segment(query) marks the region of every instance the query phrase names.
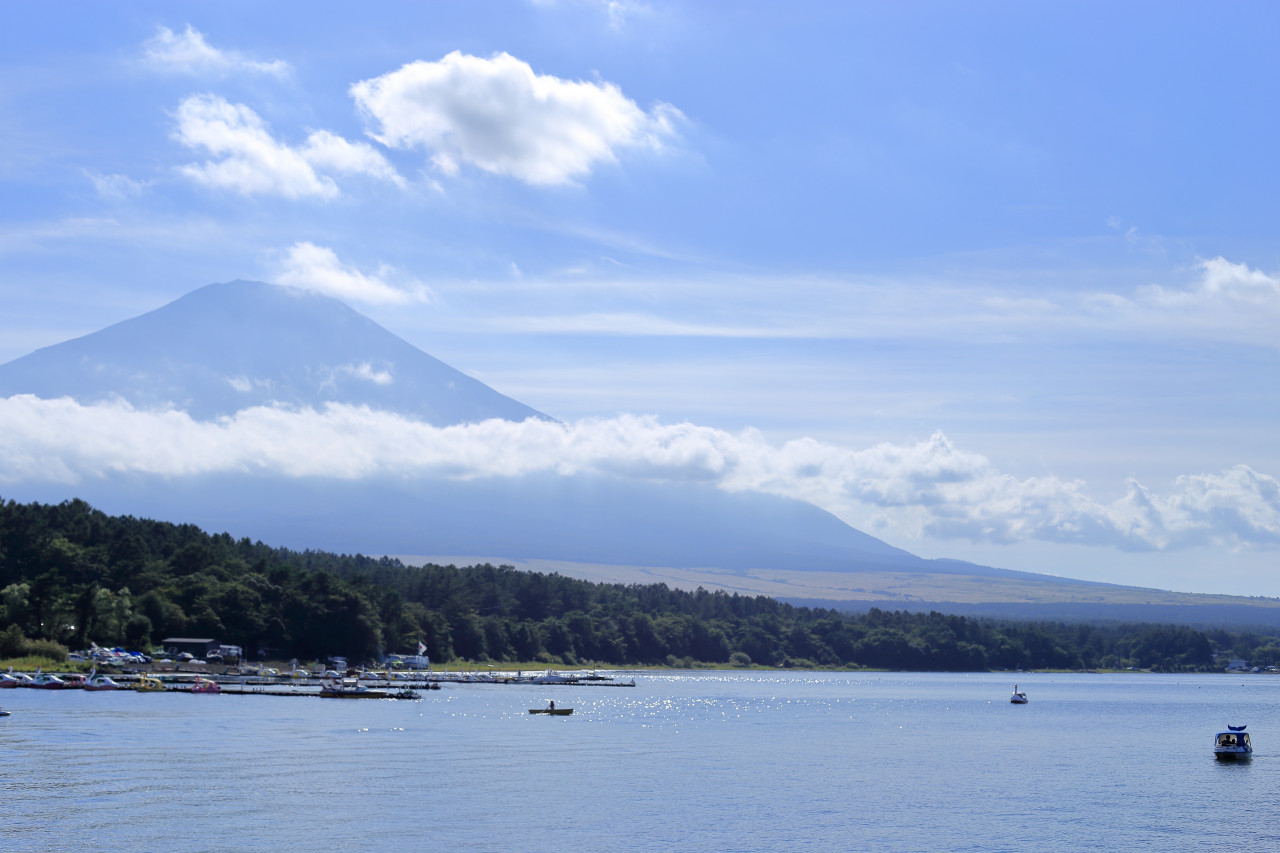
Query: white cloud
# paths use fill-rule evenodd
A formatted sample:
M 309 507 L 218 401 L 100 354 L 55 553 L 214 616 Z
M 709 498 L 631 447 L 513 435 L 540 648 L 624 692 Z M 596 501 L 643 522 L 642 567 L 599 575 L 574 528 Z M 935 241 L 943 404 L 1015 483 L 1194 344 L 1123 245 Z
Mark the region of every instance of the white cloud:
M 102 174 L 85 169 L 84 174 L 93 184 L 97 193 L 102 197 L 113 200 L 123 200 L 141 195 L 148 185 L 146 181 L 138 181 L 121 174 Z
M 214 422 L 198 422 L 179 410 L 139 411 L 123 403 L 83 406 L 69 399 L 45 400 L 23 395 L 0 400 L 0 482 L 76 482 L 118 471 L 171 476 L 232 472 L 329 477 L 513 477 L 542 472 L 564 475 L 602 473 L 645 480 L 706 482 L 728 491 L 759 491 L 807 500 L 846 518 L 856 510 L 878 512 L 880 535 L 996 543 L 1045 541 L 1141 550 L 1172 550 L 1205 546 L 1232 549 L 1280 547 L 1280 481 L 1244 466 L 1178 478 L 1167 494 L 1157 494 L 1133 481 L 1122 499 L 1106 505 L 1090 498 L 1083 483 L 1048 477 L 1020 479 L 998 471 L 983 456 L 957 449 L 941 433 L 913 445 L 882 444 L 858 451 L 804 439 L 772 445 L 755 429 L 732 433 L 687 423 L 664 425 L 652 418 L 628 416 L 563 423 L 532 419 L 519 423 L 497 420 L 443 428 L 368 408 L 333 404 L 320 411 L 255 406 Z M 367 365 L 350 365 L 352 372 L 376 383 L 390 372 Z
M 682 117 L 678 109 L 662 103 L 645 113 L 613 83 L 576 81 L 536 74 L 528 64 L 503 52 L 488 60 L 454 51 L 437 62 L 417 61 L 391 73 L 352 85 L 351 93 L 361 111 L 376 124 L 375 138 L 390 147 L 427 149 L 437 170 L 452 175 L 465 165 L 537 185 L 567 184 L 590 174 L 597 165 L 616 161 L 618 150 L 635 146 L 660 151 L 675 134 L 674 124 Z
M 367 143 L 352 143 L 327 131 L 313 131 L 304 147 L 294 148 L 273 138 L 262 119 L 248 106 L 230 103 L 217 95 L 204 94 L 187 97 L 180 105 L 176 114 L 175 137 L 186 147 L 206 150 L 220 159 L 181 167 L 183 174 L 199 183 L 248 195 L 261 194 L 278 195 L 294 199 L 306 197 L 333 198 L 339 195 L 338 185 L 325 172 L 363 175 L 405 186 L 405 182 L 388 161 Z
M 1212 259 L 1199 261 L 1198 268 L 1202 274 L 1200 280 L 1183 290 L 1168 290 L 1156 284 L 1139 289 L 1141 297 L 1149 302 L 1163 307 L 1200 309 L 1215 306 L 1259 307 L 1274 310 L 1280 307 L 1280 277 L 1249 268 L 1246 264 L 1233 263 L 1220 256 Z
M 293 198 L 309 196 L 332 199 L 340 193 L 332 179 L 318 174 L 301 153 L 273 139 L 262 121 L 254 111 L 243 105 L 234 105 L 215 95 L 196 95 L 185 99 L 178 109 L 176 134 L 179 141 L 190 148 L 203 148 L 223 159 L 182 167 L 183 174 L 202 184 L 217 188 L 229 189 L 245 194 L 273 194 Z
M 219 50 L 209 45 L 201 33 L 188 24 L 183 33 L 177 34 L 163 26 L 158 27 L 155 35 L 144 43 L 143 63 L 149 67 L 157 70 L 205 76 L 222 76 L 242 72 L 283 77 L 290 73 L 291 65 L 281 60 L 262 62 L 253 60 L 236 51 Z
M 377 370 L 368 361 L 357 364 L 344 365 L 337 368 L 337 372 L 378 385 L 390 385 L 393 381 L 393 375 L 389 369 Z
M 382 155 L 366 143 L 353 143 L 327 131 L 316 131 L 309 136 L 306 145 L 300 152 L 305 159 L 314 166 L 348 174 L 363 174 L 391 182 L 403 189 L 407 187 L 407 182 Z
M 630 17 L 649 14 L 653 11 L 650 5 L 640 0 L 532 0 L 533 5 L 547 7 L 564 6 L 570 8 L 575 15 L 580 7 L 593 8 L 602 11 L 612 29 L 621 30 L 625 28 Z
M 433 295 L 428 287 L 415 279 L 399 275 L 393 267 L 382 265 L 374 275 L 367 275 L 352 267 L 343 264 L 332 249 L 304 241 L 293 244 L 287 251 L 275 280 L 280 284 L 311 289 L 342 299 L 372 304 L 401 304 L 430 301 Z M 400 285 L 394 285 L 387 280 L 392 278 L 401 280 Z

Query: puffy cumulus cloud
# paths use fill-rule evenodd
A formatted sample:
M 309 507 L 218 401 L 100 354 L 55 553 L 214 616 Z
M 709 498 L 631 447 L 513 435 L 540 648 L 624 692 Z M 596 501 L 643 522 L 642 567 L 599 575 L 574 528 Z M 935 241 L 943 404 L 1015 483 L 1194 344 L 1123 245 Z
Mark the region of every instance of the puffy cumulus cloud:
M 143 45 L 143 64 L 155 70 L 205 76 L 224 76 L 242 72 L 283 77 L 291 72 L 291 65 L 281 60 L 263 62 L 253 60 L 236 51 L 219 50 L 208 44 L 203 34 L 188 24 L 182 33 L 178 34 L 162 26 L 158 27 L 156 34 Z
M 303 241 L 288 248 L 281 262 L 281 268 L 275 279 L 279 284 L 312 289 L 341 299 L 373 304 L 401 304 L 430 301 L 433 295 L 428 287 L 415 279 L 403 277 L 392 267 L 383 264 L 375 274 L 365 274 L 350 266 L 343 264 L 332 249 Z M 395 279 L 399 284 L 392 284 L 389 279 Z
M 854 506 L 876 511 L 885 528 L 902 535 L 1001 543 L 1037 540 L 1144 550 L 1167 550 L 1210 545 L 1235 549 L 1280 547 L 1280 481 L 1241 465 L 1220 473 L 1184 476 L 1163 496 L 1132 482 L 1122 499 L 1105 505 L 1089 497 L 1083 483 L 1049 477 L 1020 479 L 999 472 L 982 456 L 957 449 L 941 433 L 912 445 L 883 444 L 858 451 L 804 439 L 773 445 L 754 429 L 735 433 L 688 424 L 664 425 L 652 418 L 630 416 L 565 423 L 532 419 L 519 423 L 498 420 L 441 428 L 369 408 L 332 404 L 321 410 L 255 407 L 206 423 L 174 410 L 142 411 L 121 403 L 84 406 L 68 399 L 46 400 L 24 395 L 0 400 L 0 482 L 74 482 L 118 472 L 171 476 L 232 472 L 347 478 L 445 476 L 457 478 L 516 477 L 535 473 L 604 474 L 649 480 L 705 482 L 729 491 L 755 490 L 807 500 L 846 517 Z M 375 383 L 382 372 L 369 365 L 351 366 Z
M 648 113 L 629 100 L 614 83 L 567 80 L 534 73 L 530 65 L 503 52 L 487 60 L 456 51 L 435 62 L 417 61 L 390 73 L 352 85 L 351 93 L 362 113 L 375 124 L 374 137 L 389 147 L 422 148 L 428 151 L 437 170 L 451 175 L 465 165 L 537 185 L 566 184 L 589 174 L 598 164 L 616 161 L 619 149 L 640 147 L 660 151 L 673 136 L 680 112 L 668 104 L 658 104 Z
M 248 106 L 230 103 L 217 95 L 202 94 L 188 97 L 180 105 L 176 113 L 175 138 L 186 147 L 205 150 L 220 159 L 180 167 L 182 174 L 202 185 L 252 195 L 277 195 L 293 199 L 308 197 L 330 199 L 340 195 L 339 187 L 328 173 L 363 175 L 405 186 L 404 180 L 381 154 L 365 142 L 352 143 L 327 131 L 314 131 L 303 146 L 295 148 L 276 140 L 260 117 Z

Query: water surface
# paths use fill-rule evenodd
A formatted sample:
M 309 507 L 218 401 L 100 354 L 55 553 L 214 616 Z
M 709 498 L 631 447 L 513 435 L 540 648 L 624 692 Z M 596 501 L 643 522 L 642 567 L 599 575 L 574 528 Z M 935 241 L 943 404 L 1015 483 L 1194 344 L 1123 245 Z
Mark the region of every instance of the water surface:
M 387 849 L 732 851 L 827 850 L 1227 850 L 1280 848 L 1280 827 L 1271 818 L 1280 781 L 1280 676 L 636 672 L 637 687 L 454 685 L 405 701 L 5 690 L 0 700 L 14 715 L 0 720 L 2 850 L 62 851 L 383 850 Z M 1225 765 L 1212 759 L 1212 734 L 1228 723 L 1248 723 L 1257 753 L 1251 762 Z M 556 718 L 526 713 L 552 699 L 575 714 Z M 1023 707 L 1007 702 L 1015 679 L 1032 701 Z

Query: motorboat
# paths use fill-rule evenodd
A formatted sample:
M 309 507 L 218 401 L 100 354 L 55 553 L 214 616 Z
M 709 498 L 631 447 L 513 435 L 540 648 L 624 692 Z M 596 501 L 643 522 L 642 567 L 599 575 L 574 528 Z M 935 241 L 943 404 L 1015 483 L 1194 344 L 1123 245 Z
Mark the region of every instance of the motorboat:
M 386 698 L 390 695 L 386 691 L 373 689 L 349 680 L 323 682 L 319 692 L 320 698 Z
M 1027 704 L 1029 700 L 1026 693 L 1018 690 L 1018 686 L 1015 684 L 1013 692 L 1010 698 L 1010 702 L 1013 704 Z
M 117 682 L 105 675 L 97 675 L 90 677 L 84 686 L 84 690 L 91 692 L 110 691 L 124 689 L 124 685 Z
M 0 717 L 5 717 L 10 716 L 11 712 L 8 711 L 0 707 Z
M 221 687 L 216 681 L 210 680 L 197 676 L 193 685 L 189 691 L 193 693 L 221 693 Z
M 1228 725 L 1227 730 L 1219 732 L 1215 735 L 1214 748 L 1215 757 L 1222 760 L 1245 759 L 1250 758 L 1253 753 L 1250 736 L 1245 730 L 1246 725 L 1234 726 Z
M 529 679 L 529 683 L 538 684 L 569 684 L 574 683 L 579 679 L 548 669 L 541 674 L 533 676 Z
M 166 689 L 163 683 L 158 679 L 150 676 L 142 675 L 138 679 L 134 686 L 135 692 L 165 692 Z

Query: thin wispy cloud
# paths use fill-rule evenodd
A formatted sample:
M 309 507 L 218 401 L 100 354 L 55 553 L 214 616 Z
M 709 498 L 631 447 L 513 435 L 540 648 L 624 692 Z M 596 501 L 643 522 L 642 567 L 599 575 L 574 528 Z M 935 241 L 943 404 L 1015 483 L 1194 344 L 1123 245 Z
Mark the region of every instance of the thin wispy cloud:
M 316 198 L 326 200 L 340 196 L 340 189 L 330 173 L 365 176 L 391 182 L 403 188 L 407 184 L 385 157 L 366 142 L 351 142 L 324 130 L 312 132 L 303 146 L 294 147 L 276 139 L 256 112 L 244 104 L 233 104 L 218 95 L 202 94 L 184 98 L 175 115 L 174 137 L 186 147 L 206 151 L 218 159 L 180 167 L 181 174 L 203 186 L 249 195 L 274 195 L 291 199 Z
M 550 9 L 564 7 L 576 12 L 581 9 L 595 9 L 601 11 L 606 19 L 610 28 L 616 31 L 621 31 L 625 29 L 629 20 L 636 17 L 652 14 L 651 4 L 634 0 L 531 0 L 533 6 Z
M 291 73 L 292 67 L 283 60 L 258 61 L 234 50 L 224 50 L 213 47 L 206 40 L 203 34 L 188 24 L 182 33 L 176 33 L 164 26 L 158 27 L 155 35 L 144 43 L 142 61 L 145 66 L 154 70 L 198 76 L 226 76 L 238 73 L 261 74 L 283 78 Z
M 547 299 L 529 305 L 528 311 L 474 318 L 475 328 L 534 334 L 584 334 L 756 339 L 830 339 L 960 341 L 984 343 L 1032 343 L 1049 339 L 1070 342 L 1135 336 L 1211 339 L 1269 347 L 1280 347 L 1280 276 L 1219 257 L 1198 261 L 1191 276 L 1184 270 L 1169 270 L 1164 284 L 1145 284 L 1108 292 L 1063 288 L 994 287 L 979 281 L 954 281 L 923 274 L 899 277 L 826 276 L 673 278 L 665 280 L 609 274 L 599 269 L 561 271 L 553 276 L 523 276 L 518 288 L 565 294 L 608 291 L 617 300 L 643 300 L 646 310 L 577 312 L 548 310 L 568 303 Z M 494 281 L 489 286 L 515 291 L 516 284 Z M 660 307 L 654 308 L 653 294 L 661 294 Z
M 428 302 L 433 298 L 429 287 L 414 278 L 403 275 L 392 267 L 383 264 L 374 274 L 365 273 L 352 266 L 343 263 L 332 249 L 303 241 L 294 244 L 285 251 L 275 278 L 276 283 L 313 290 L 342 299 L 369 304 L 401 304 Z
M 1280 480 L 1245 466 L 1180 477 L 1163 494 L 1131 480 L 1124 497 L 1109 504 L 1092 499 L 1084 483 L 1049 477 L 1019 478 L 1000 471 L 984 456 L 957 448 L 941 433 L 911 445 L 884 443 L 858 451 L 805 438 L 775 445 L 754 429 L 733 432 L 686 423 L 662 424 L 656 418 L 628 416 L 563 423 L 531 419 L 520 423 L 498 420 L 441 428 L 366 407 L 332 404 L 322 410 L 255 407 L 216 421 L 198 421 L 177 410 L 140 411 L 124 403 L 81 405 L 69 399 L 45 400 L 23 395 L 0 400 L 0 482 L 76 482 L 122 472 L 164 476 L 242 472 L 267 476 L 360 478 L 383 477 L 515 477 L 546 472 L 564 476 L 603 474 L 650 481 L 711 483 L 726 491 L 757 491 L 810 501 L 839 515 L 856 506 L 877 511 L 881 528 L 920 538 L 1005 544 L 1036 541 L 1111 547 L 1126 550 L 1174 550 L 1204 546 L 1234 549 L 1280 547 Z M 370 381 L 381 382 L 382 371 L 370 365 L 352 365 L 352 370 Z
M 90 180 L 99 196 L 110 200 L 119 201 L 140 196 L 149 186 L 148 182 L 134 179 L 122 174 L 104 174 L 84 169 L 85 176 Z
M 668 104 L 657 104 L 647 113 L 612 83 L 569 80 L 535 73 L 529 64 L 503 52 L 487 60 L 455 51 L 435 62 L 415 61 L 393 72 L 352 85 L 351 94 L 362 113 L 373 123 L 372 135 L 388 147 L 426 150 L 435 169 L 446 175 L 457 174 L 464 166 L 538 185 L 569 184 L 586 177 L 601 164 L 616 162 L 622 149 L 662 150 L 674 140 L 681 112 Z

